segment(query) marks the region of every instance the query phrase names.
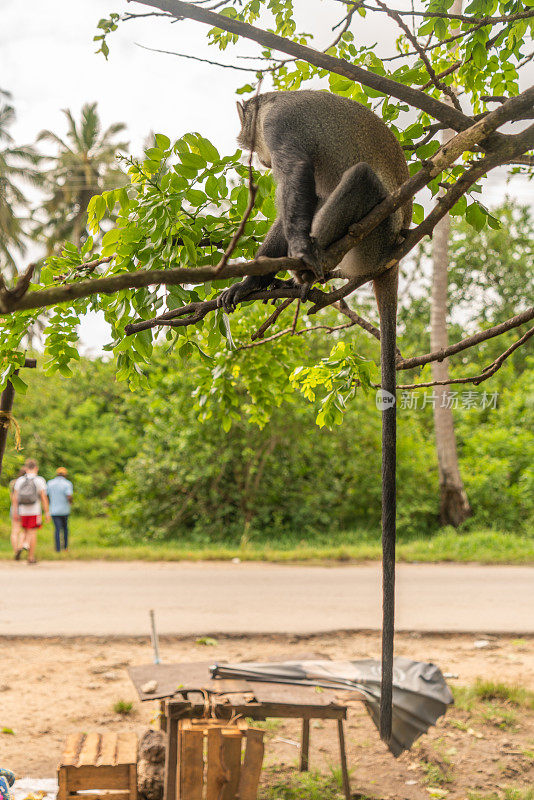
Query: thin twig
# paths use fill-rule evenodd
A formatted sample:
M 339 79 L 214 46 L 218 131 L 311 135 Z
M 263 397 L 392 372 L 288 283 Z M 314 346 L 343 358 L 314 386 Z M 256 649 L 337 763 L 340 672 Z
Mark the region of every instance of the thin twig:
M 428 18 L 437 18 L 451 20 L 457 20 L 468 24 L 481 26 L 516 21 L 523 19 L 534 17 L 534 10 L 528 10 L 507 15 L 495 16 L 488 16 L 479 18 L 466 15 L 443 12 L 417 11 L 412 10 L 408 11 L 399 9 L 388 9 L 402 16 L 414 16 Z M 374 11 L 379 11 L 381 10 L 362 2 L 361 6 L 367 10 Z M 338 0 L 336 1 L 348 5 L 351 0 Z
M 324 52 L 331 48 L 333 48 L 340 42 L 342 38 L 349 28 L 351 24 L 353 16 L 356 11 L 362 4 L 362 2 L 356 2 L 349 11 L 347 15 L 336 25 L 331 30 L 335 30 L 342 25 L 343 26 L 341 30 L 334 41 L 326 48 Z
M 412 34 L 409 27 L 395 10 L 391 9 L 381 0 L 375 0 L 379 7 L 389 15 L 398 25 L 415 48 L 425 66 L 430 77 L 431 81 L 436 88 L 446 94 L 457 109 L 462 113 L 462 109 L 458 99 L 451 87 L 439 80 L 433 67 L 424 49 L 419 42 L 416 36 Z
M 248 172 L 249 180 L 248 185 L 249 193 L 249 197 L 247 206 L 241 221 L 217 266 L 215 271 L 217 275 L 226 266 L 242 235 L 246 224 L 254 206 L 258 188 L 254 181 L 252 162 L 255 148 L 256 130 L 259 106 L 258 100 L 261 88 L 262 79 L 260 79 L 256 90 L 252 124 L 252 138 L 248 163 Z
M 258 330 L 252 334 L 251 339 L 253 341 L 257 339 L 263 339 L 266 331 L 278 318 L 283 311 L 294 301 L 290 298 L 285 300 L 278 306 L 275 309 L 267 319 L 262 324 Z
M 181 58 L 195 61 L 222 68 L 229 69 L 236 71 L 253 72 L 262 72 L 273 71 L 274 68 L 243 67 L 232 64 L 228 64 L 184 53 L 146 46 L 137 42 L 135 42 L 137 47 L 153 52 L 171 55 Z M 170 16 L 166 14 L 163 16 Z
M 297 305 L 295 311 L 293 322 L 291 330 L 291 335 L 295 335 L 296 328 L 299 316 L 300 309 L 301 303 L 301 298 L 297 298 Z
M 236 351 L 249 349 L 263 345 L 288 335 L 294 335 L 299 336 L 319 330 L 324 330 L 328 333 L 332 333 L 340 330 L 349 328 L 354 326 L 353 321 L 336 326 L 330 326 L 322 324 L 314 326 L 307 327 L 293 332 L 293 327 L 288 327 L 260 340 L 257 340 L 248 344 L 237 346 Z

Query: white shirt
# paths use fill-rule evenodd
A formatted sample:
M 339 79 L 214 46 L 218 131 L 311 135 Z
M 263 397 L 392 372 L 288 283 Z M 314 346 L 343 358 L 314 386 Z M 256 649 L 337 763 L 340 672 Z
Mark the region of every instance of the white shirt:
M 46 482 L 40 475 L 29 473 L 25 476 L 19 477 L 15 483 L 14 490 L 17 494 L 27 476 L 29 477 L 34 481 L 39 499 L 35 503 L 28 505 L 20 505 L 18 509 L 19 516 L 39 516 L 42 514 L 42 510 L 40 498 L 43 491 L 46 493 Z

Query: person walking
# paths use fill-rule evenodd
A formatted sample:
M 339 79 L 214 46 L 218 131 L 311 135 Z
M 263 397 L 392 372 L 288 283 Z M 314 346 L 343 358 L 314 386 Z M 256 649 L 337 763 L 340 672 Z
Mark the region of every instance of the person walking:
M 17 479 L 14 486 L 13 497 L 14 519 L 20 522 L 25 540 L 23 545 L 29 548 L 28 559 L 28 564 L 36 564 L 35 554 L 37 539 L 37 531 L 42 525 L 42 512 L 44 508 L 46 521 L 50 521 L 49 507 L 45 480 L 38 473 L 38 463 L 33 459 L 28 459 L 25 463 L 26 474 Z
M 54 524 L 55 532 L 55 546 L 56 552 L 60 552 L 62 548 L 61 541 L 61 531 L 63 534 L 63 549 L 68 550 L 68 523 L 72 500 L 73 492 L 73 485 L 67 478 L 67 470 L 63 467 L 59 467 L 56 471 L 56 477 L 47 482 L 47 489 L 50 505 L 50 512 Z
M 10 505 L 11 531 L 11 536 L 10 538 L 15 560 L 19 559 L 23 549 L 22 530 L 20 523 L 20 518 L 15 519 L 15 507 L 13 501 L 15 483 L 18 478 L 23 476 L 27 473 L 24 467 L 19 470 L 18 476 L 9 482 Z

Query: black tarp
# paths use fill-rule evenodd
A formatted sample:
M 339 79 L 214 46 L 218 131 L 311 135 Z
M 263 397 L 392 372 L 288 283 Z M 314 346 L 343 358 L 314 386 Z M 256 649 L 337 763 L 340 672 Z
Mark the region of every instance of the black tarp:
M 246 680 L 325 687 L 353 693 L 363 700 L 372 719 L 378 729 L 379 722 L 381 666 L 379 661 L 368 659 L 349 661 L 312 660 L 273 662 L 248 662 L 236 664 L 215 664 L 210 670 L 213 678 L 241 678 Z M 414 741 L 439 719 L 453 702 L 453 697 L 439 668 L 433 664 L 398 657 L 394 661 L 393 690 L 393 716 L 392 739 L 387 745 L 395 757 L 410 748 Z

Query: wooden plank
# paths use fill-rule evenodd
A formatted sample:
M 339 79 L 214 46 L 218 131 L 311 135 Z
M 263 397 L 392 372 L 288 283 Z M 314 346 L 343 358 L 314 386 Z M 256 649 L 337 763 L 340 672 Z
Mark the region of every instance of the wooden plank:
M 297 704 L 275 703 L 261 703 L 255 702 L 242 705 L 231 703 L 219 703 L 214 707 L 218 717 L 228 719 L 235 715 L 239 715 L 259 720 L 263 720 L 269 717 L 283 718 L 332 719 L 345 719 L 347 714 L 347 707 L 343 705 L 320 705 L 314 706 Z M 200 717 L 204 714 L 204 705 L 187 703 L 183 701 L 168 700 L 167 705 L 169 718 Z
M 93 732 L 86 735 L 86 736 L 81 749 L 76 766 L 80 767 L 83 766 L 93 766 L 95 765 L 100 752 L 101 734 Z
M 167 724 L 166 709 L 164 700 L 161 700 L 159 705 L 160 709 L 159 714 L 159 727 L 162 732 L 167 732 Z
M 204 734 L 202 729 L 188 726 L 184 726 L 181 730 L 180 742 L 179 796 L 180 800 L 202 800 L 204 777 Z
M 167 732 L 167 737 L 165 761 L 164 788 L 164 795 L 163 800 L 176 800 L 177 780 L 178 739 L 178 719 L 170 719 Z
M 302 724 L 302 738 L 301 747 L 300 770 L 302 772 L 308 771 L 309 767 L 309 750 L 310 728 L 310 721 L 307 719 L 303 719 Z
M 244 761 L 241 769 L 241 773 L 238 791 L 239 800 L 256 800 L 264 753 L 263 732 L 255 729 L 249 729 L 246 734 L 246 744 Z
M 283 684 L 256 682 L 248 682 L 249 688 L 254 694 L 258 702 L 277 703 L 285 703 L 293 705 L 314 706 L 319 706 L 340 705 L 336 700 L 336 691 L 329 689 L 318 690 L 318 687 L 299 686 Z
M 223 743 L 223 737 L 220 729 L 216 728 L 212 728 L 208 730 L 207 740 L 208 738 L 207 755 L 206 800 L 221 800 L 222 793 L 229 780 L 229 773 L 224 764 Z
M 228 783 L 223 787 L 222 796 L 222 800 L 235 800 L 239 784 L 241 769 L 241 756 L 243 733 L 238 727 L 233 730 L 222 730 L 223 742 L 223 758 L 224 764 L 228 772 Z
M 346 800 L 351 800 L 350 784 L 347 765 L 343 720 L 339 719 L 337 722 L 340 751 L 340 756 L 342 773 L 343 787 Z
M 129 767 L 125 765 L 117 766 L 106 766 L 96 767 L 92 764 L 79 767 L 67 767 L 67 779 L 69 792 L 83 790 L 95 791 L 102 790 L 128 790 L 129 780 Z
M 67 773 L 65 768 L 60 766 L 58 769 L 58 789 L 57 800 L 67 800 L 68 789 L 67 788 Z
M 116 763 L 128 765 L 137 763 L 137 735 L 133 732 L 124 732 L 117 735 L 117 746 Z
M 131 764 L 129 767 L 129 800 L 137 800 L 137 764 Z
M 114 790 L 108 791 L 104 790 L 97 792 L 92 792 L 83 790 L 83 794 L 71 793 L 67 795 L 67 800 L 129 800 L 130 794 L 129 790 L 121 791 Z
M 73 733 L 68 735 L 63 753 L 61 759 L 61 765 L 75 765 L 77 762 L 84 738 L 84 733 Z
M 199 689 L 213 682 L 209 668 L 213 662 L 205 661 L 179 664 L 155 664 L 132 666 L 127 670 L 141 701 L 155 700 L 173 696 L 179 688 Z M 142 686 L 153 680 L 157 681 L 157 691 L 147 694 L 142 691 Z
M 117 735 L 112 733 L 104 733 L 102 737 L 100 752 L 96 765 L 97 766 L 112 766 L 116 764 L 117 744 Z

